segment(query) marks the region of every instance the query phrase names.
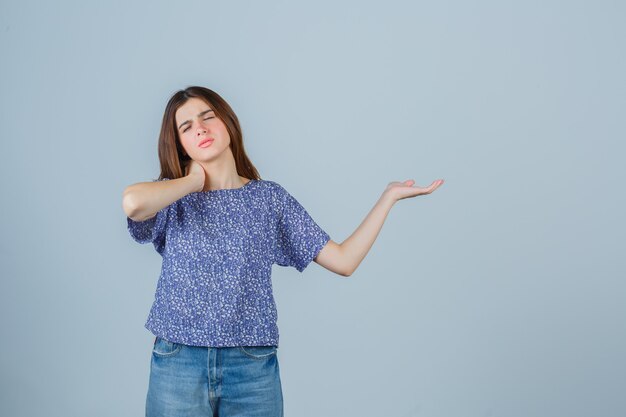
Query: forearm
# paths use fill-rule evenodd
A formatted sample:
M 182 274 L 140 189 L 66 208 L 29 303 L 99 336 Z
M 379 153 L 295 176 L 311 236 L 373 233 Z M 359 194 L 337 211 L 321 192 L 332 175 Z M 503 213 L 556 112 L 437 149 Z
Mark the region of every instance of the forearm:
M 146 220 L 154 216 L 157 212 L 186 195 L 194 191 L 196 186 L 193 180 L 189 175 L 181 178 L 164 181 L 142 182 L 130 185 L 123 191 L 123 201 L 122 206 L 127 216 L 134 220 L 139 221 Z
M 344 241 L 340 245 L 344 262 L 348 275 L 351 275 L 365 257 L 371 248 L 381 229 L 387 216 L 394 204 L 394 200 L 383 194 L 356 230 Z

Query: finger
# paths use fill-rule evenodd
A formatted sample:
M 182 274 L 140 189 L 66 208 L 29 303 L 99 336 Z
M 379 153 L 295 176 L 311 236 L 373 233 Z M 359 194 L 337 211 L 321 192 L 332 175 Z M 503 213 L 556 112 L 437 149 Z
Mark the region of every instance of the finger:
M 431 192 L 437 189 L 443 182 L 443 180 L 437 180 L 433 182 L 429 188 Z

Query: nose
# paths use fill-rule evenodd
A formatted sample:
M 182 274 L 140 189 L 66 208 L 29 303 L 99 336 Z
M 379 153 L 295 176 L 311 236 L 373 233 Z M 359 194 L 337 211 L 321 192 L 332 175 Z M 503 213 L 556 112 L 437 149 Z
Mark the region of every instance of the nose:
M 208 132 L 208 128 L 206 123 L 205 121 L 200 119 L 201 120 L 197 120 L 196 134 L 199 135 L 205 134 Z

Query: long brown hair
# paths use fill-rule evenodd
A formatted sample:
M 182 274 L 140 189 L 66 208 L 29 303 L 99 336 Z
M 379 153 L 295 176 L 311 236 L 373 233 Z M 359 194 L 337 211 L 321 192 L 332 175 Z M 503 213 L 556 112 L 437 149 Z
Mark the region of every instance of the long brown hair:
M 237 173 L 246 178 L 259 180 L 261 178 L 257 170 L 247 156 L 244 148 L 242 131 L 237 116 L 227 102 L 217 93 L 207 88 L 199 86 L 190 86 L 173 94 L 166 106 L 163 118 L 158 144 L 158 153 L 161 170 L 159 180 L 165 178 L 174 179 L 183 177 L 185 165 L 192 159 L 184 151 L 176 127 L 175 115 L 177 110 L 191 98 L 200 98 L 210 106 L 214 113 L 225 125 L 230 137 L 230 145 L 235 161 Z

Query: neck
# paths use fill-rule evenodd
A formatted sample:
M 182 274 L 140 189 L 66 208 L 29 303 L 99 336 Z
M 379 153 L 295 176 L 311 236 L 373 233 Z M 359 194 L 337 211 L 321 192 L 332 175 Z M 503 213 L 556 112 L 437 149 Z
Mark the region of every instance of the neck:
M 206 162 L 202 161 L 199 162 L 203 167 L 206 173 L 205 176 L 205 184 L 202 191 L 208 191 L 212 190 L 225 189 L 239 188 L 246 184 L 248 180 L 238 175 L 234 161 L 234 159 L 229 159 Z

